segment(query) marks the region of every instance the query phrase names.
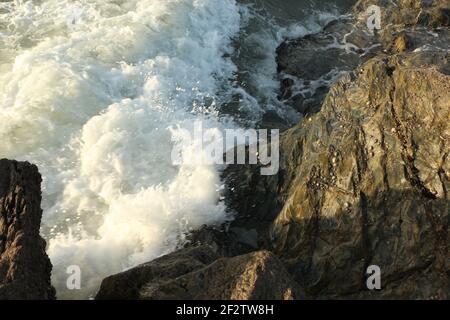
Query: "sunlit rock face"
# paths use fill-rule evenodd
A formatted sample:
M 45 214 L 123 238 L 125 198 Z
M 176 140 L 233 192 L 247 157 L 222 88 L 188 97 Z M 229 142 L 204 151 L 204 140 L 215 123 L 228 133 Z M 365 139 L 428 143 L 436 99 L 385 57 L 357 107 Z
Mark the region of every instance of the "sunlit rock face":
M 441 71 L 448 63 L 448 54 L 437 51 L 411 53 L 393 56 L 381 55 L 369 61 L 352 77 L 344 77 L 333 86 L 324 103 L 320 112 L 286 133 L 284 142 L 286 175 L 289 179 L 280 195 L 284 200 L 284 206 L 272 226 L 272 235 L 276 251 L 283 257 L 296 278 L 313 295 L 336 296 L 408 298 L 448 298 L 448 270 L 449 184 L 450 163 L 448 158 L 450 147 L 450 77 Z M 365 271 L 369 265 L 379 265 L 383 271 L 385 282 L 382 290 L 378 293 L 366 292 Z
M 297 103 L 296 107 L 315 107 L 299 110 L 308 115 L 298 125 L 284 133 L 282 140 L 282 163 L 279 176 L 261 179 L 251 167 L 238 172 L 230 170 L 229 181 L 237 189 L 229 196 L 236 210 L 247 215 L 240 224 L 259 230 L 257 243 L 276 252 L 300 286 L 312 297 L 369 298 L 408 298 L 447 299 L 449 295 L 449 266 L 448 233 L 449 226 L 450 126 L 449 32 L 445 19 L 433 26 L 420 20 L 408 25 L 401 19 L 372 34 L 366 28 L 366 8 L 361 1 L 354 9 L 355 16 L 331 23 L 319 34 L 286 41 L 278 50 L 283 92 L 286 103 Z M 307 105 L 305 97 L 295 101 L 296 89 L 315 90 L 314 81 L 334 70 L 344 70 L 338 82 L 329 81 L 320 95 L 312 96 L 313 104 Z M 367 287 L 367 268 L 372 265 L 380 266 L 382 273 L 382 291 L 369 291 Z M 425 7 L 405 7 L 399 14 L 435 12 L 445 12 L 444 2 L 437 1 Z M 309 63 L 317 58 L 309 49 L 327 60 L 322 70 Z M 393 9 L 379 1 L 383 17 L 388 16 Z M 365 56 L 363 48 L 370 48 L 370 56 Z

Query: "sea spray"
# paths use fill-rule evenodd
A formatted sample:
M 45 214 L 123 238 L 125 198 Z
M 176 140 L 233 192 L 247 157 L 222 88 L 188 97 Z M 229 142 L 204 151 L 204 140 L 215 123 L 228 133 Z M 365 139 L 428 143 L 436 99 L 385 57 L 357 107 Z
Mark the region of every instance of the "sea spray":
M 0 79 L 0 118 L 1 156 L 31 161 L 38 165 L 44 177 L 44 233 L 49 240 L 48 251 L 54 266 L 53 281 L 60 297 L 74 296 L 66 287 L 67 266 L 80 265 L 83 291 L 78 292 L 79 298 L 94 294 L 102 278 L 174 250 L 186 232 L 204 224 L 221 223 L 229 218 L 219 198 L 221 181 L 215 166 L 173 166 L 170 158 L 172 143 L 170 128 L 176 125 L 184 128 L 200 115 L 209 127 L 221 130 L 224 121 L 218 116 L 215 94 L 221 84 L 234 76 L 235 67 L 228 57 L 233 49 L 230 43 L 239 30 L 240 18 L 238 5 L 233 0 L 211 0 L 59 1 L 48 0 L 43 2 L 19 1 L 5 5 L 0 18 L 6 28 L 2 30 L 2 50 L 16 50 L 16 57 L 3 61 L 3 72 Z
M 173 250 L 184 241 L 185 233 L 204 224 L 219 224 L 232 218 L 220 200 L 220 191 L 223 187 L 219 177 L 219 167 L 211 165 L 173 165 L 170 157 L 178 131 L 193 130 L 192 124 L 200 118 L 206 130 L 224 133 L 226 129 L 256 126 L 266 110 L 274 110 L 283 118 L 292 123 L 298 120 L 298 115 L 277 100 L 278 81 L 275 58 L 277 45 L 286 37 L 297 36 L 318 31 L 323 23 L 297 6 L 295 11 L 301 12 L 301 17 L 294 16 L 280 27 L 259 5 L 238 4 L 233 0 L 137 0 L 117 1 L 83 0 L 52 0 L 32 1 L 16 0 L 0 4 L 0 156 L 30 161 L 38 165 L 44 179 L 43 188 L 44 214 L 42 232 L 48 241 L 48 252 L 54 265 L 53 280 L 60 298 L 87 298 L 95 293 L 103 277 L 124 270 Z M 81 290 L 68 290 L 67 282 L 78 265 Z M 273 3 L 273 8 L 277 9 L 277 0 L 256 1 Z M 230 108 L 232 101 L 237 109 Z

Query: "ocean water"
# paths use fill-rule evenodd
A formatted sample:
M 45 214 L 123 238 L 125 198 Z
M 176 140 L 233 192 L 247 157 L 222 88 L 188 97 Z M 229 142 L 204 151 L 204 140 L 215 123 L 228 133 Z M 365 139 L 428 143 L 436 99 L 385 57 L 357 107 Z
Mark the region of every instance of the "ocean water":
M 38 165 L 43 177 L 43 209 L 42 234 L 46 238 L 53 267 L 52 281 L 61 299 L 92 298 L 103 278 L 172 251 L 184 242 L 188 232 L 203 225 L 220 224 L 234 218 L 225 208 L 221 194 L 224 187 L 220 177 L 220 167 L 203 165 L 172 165 L 171 156 L 177 129 L 193 130 L 193 123 L 199 119 L 207 129 L 221 131 L 226 129 L 255 126 L 266 111 L 273 110 L 292 124 L 301 118 L 297 113 L 277 101 L 278 80 L 276 74 L 275 50 L 283 39 L 316 32 L 329 20 L 347 7 L 350 1 L 256 0 L 252 1 L 214 0 L 16 0 L 0 2 L 0 153 L 0 157 L 29 161 Z M 78 265 L 82 273 L 82 290 L 67 290 L 67 267 Z

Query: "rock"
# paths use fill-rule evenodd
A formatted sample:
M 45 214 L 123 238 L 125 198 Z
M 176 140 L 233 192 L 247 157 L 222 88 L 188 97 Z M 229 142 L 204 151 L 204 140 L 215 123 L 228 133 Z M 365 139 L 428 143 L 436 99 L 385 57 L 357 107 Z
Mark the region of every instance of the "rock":
M 136 267 L 116 275 L 111 276 L 104 279 L 96 296 L 96 300 L 104 300 L 108 299 L 121 300 L 138 299 L 142 298 L 142 288 L 149 283 L 154 283 L 165 282 L 200 269 L 206 266 L 219 258 L 213 249 L 208 246 L 197 247 L 184 249 L 162 257 Z
M 395 38 L 393 46 L 394 46 L 394 52 L 397 53 L 401 53 L 406 51 L 410 45 L 410 41 L 408 37 L 405 33 L 402 33 Z
M 270 247 L 271 239 L 267 237 L 272 223 L 282 208 L 283 203 L 279 196 L 279 186 L 284 185 L 285 173 L 284 167 L 280 169 L 278 174 L 270 176 L 261 176 L 259 165 L 248 165 L 244 166 L 230 166 L 225 169 L 223 174 L 223 178 L 226 183 L 225 196 L 225 202 L 229 210 L 236 213 L 233 220 L 228 228 L 227 235 L 235 239 L 240 237 L 234 234 L 236 228 L 246 230 L 246 234 L 254 230 L 256 237 L 255 241 L 259 249 Z M 238 242 L 232 247 L 237 248 L 239 243 L 239 248 L 243 247 L 242 243 Z M 241 249 L 238 254 L 247 253 Z
M 329 23 L 321 32 L 296 39 L 288 39 L 280 45 L 277 51 L 277 61 L 281 79 L 279 99 L 291 106 L 304 115 L 313 114 L 319 111 L 331 85 L 335 83 L 344 73 L 349 72 L 384 50 L 394 53 L 400 53 L 421 48 L 426 50 L 433 49 L 450 50 L 450 32 L 447 27 L 449 22 L 450 0 L 434 1 L 404 0 L 393 1 L 377 0 L 360 0 L 354 7 L 352 16 L 346 16 Z M 369 30 L 366 23 L 371 13 L 366 10 L 373 5 L 378 5 L 381 9 L 381 30 Z M 434 27 L 433 31 L 423 27 Z
M 355 20 L 346 18 L 330 22 L 320 33 L 308 35 L 298 39 L 289 39 L 281 44 L 277 50 L 277 59 L 279 71 L 289 74 L 311 81 L 317 80 L 334 70 L 342 69 L 351 70 L 360 62 L 360 56 L 367 52 L 368 48 L 375 44 L 372 36 L 360 34 L 354 34 L 358 31 L 354 29 Z M 284 79 L 281 81 L 286 82 L 285 86 L 291 86 L 293 83 L 292 79 Z
M 435 21 L 435 27 L 444 27 L 442 26 L 449 27 L 450 25 L 450 8 L 448 7 L 446 8 L 439 8 L 435 11 L 434 15 L 434 19 L 431 19 Z
M 288 175 L 298 177 L 287 190 L 288 195 L 284 207 L 272 227 L 278 252 L 286 258 L 295 277 L 312 295 L 393 298 L 449 298 L 448 274 L 450 260 L 447 236 L 450 218 L 449 193 L 450 182 L 441 174 L 449 168 L 450 134 L 450 78 L 435 69 L 448 62 L 448 53 L 428 52 L 399 57 L 379 57 L 367 63 L 355 81 L 346 76 L 333 87 L 324 104 L 321 113 L 291 132 L 284 141 L 290 158 L 302 159 Z M 374 293 L 365 291 L 365 269 L 372 264 L 380 266 L 385 280 L 382 291 Z M 338 158 L 336 167 L 331 166 L 332 156 Z M 430 59 L 439 63 L 427 65 Z M 298 150 L 308 150 L 304 154 Z
M 296 284 L 291 278 L 279 260 L 272 253 L 265 251 L 259 251 L 231 258 L 220 258 L 210 264 L 205 265 L 208 259 L 214 256 L 211 250 L 206 247 L 200 247 L 192 249 L 184 249 L 118 275 L 110 277 L 104 280 L 96 299 L 156 299 L 160 300 L 169 299 L 203 300 L 208 299 L 242 300 L 257 299 L 292 299 L 302 297 L 301 293 Z M 209 258 L 200 262 L 194 259 L 198 253 Z M 181 270 L 178 266 L 191 266 Z
M 291 106 L 304 115 L 313 114 L 319 111 L 323 101 L 331 85 L 345 73 L 351 71 L 372 57 L 381 49 L 378 39 L 361 27 L 355 18 L 346 16 L 331 22 L 319 33 L 308 35 L 298 39 L 289 39 L 282 43 L 277 50 L 277 56 L 278 70 L 281 76 L 281 90 L 280 99 Z
M 277 50 L 277 57 L 278 69 L 281 75 L 281 90 L 280 99 L 293 107 L 302 114 L 312 114 L 318 112 L 323 101 L 331 86 L 343 73 L 351 71 L 363 62 L 369 60 L 380 48 L 377 38 L 364 32 L 364 28 L 356 24 L 358 22 L 353 18 L 345 17 L 329 23 L 320 33 L 310 35 L 297 39 L 289 39 L 282 43 Z
M 397 7 L 391 1 L 375 1 L 359 1 L 354 10 L 354 19 L 343 19 L 333 23 L 321 33 L 285 42 L 278 50 L 279 71 L 282 82 L 280 98 L 287 103 L 296 103 L 297 110 L 307 115 L 301 123 L 283 134 L 282 138 L 280 174 L 272 177 L 262 177 L 250 166 L 225 170 L 228 186 L 235 191 L 228 198 L 238 217 L 246 217 L 243 223 L 257 227 L 259 248 L 274 251 L 293 277 L 311 298 L 401 298 L 450 299 L 450 261 L 448 233 L 450 221 L 449 181 L 450 127 L 450 33 L 445 19 L 449 1 L 397 1 Z M 382 7 L 382 30 L 371 35 L 373 43 L 358 31 L 366 28 L 366 7 L 376 3 Z M 382 291 L 368 291 L 366 270 L 371 265 L 378 265 L 382 272 Z M 321 81 L 332 70 L 343 70 L 340 79 L 329 81 L 322 94 L 304 95 L 306 90 L 317 90 L 317 80 Z M 360 55 L 358 50 L 343 50 L 344 43 L 358 49 L 371 42 L 369 55 Z M 318 69 L 319 60 L 326 60 Z
M 282 167 L 284 179 L 273 185 L 260 194 L 243 194 L 239 201 L 251 203 L 265 194 L 276 194 L 276 200 L 283 205 L 271 227 L 271 232 L 259 237 L 266 237 L 267 248 L 275 252 L 301 287 L 313 298 L 401 298 L 448 299 L 450 295 L 450 261 L 448 233 L 450 221 L 450 181 L 446 174 L 450 169 L 450 76 L 439 71 L 448 68 L 450 53 L 439 51 L 411 52 L 393 56 L 381 55 L 370 60 L 354 74 L 346 75 L 332 87 L 319 113 L 306 119 L 285 133 L 282 139 Z M 378 265 L 382 272 L 382 291 L 368 291 L 366 285 L 366 270 L 369 265 Z M 263 207 L 251 211 L 256 217 L 267 209 Z M 256 178 L 249 177 L 246 182 Z
M 268 129 L 268 130 L 272 129 L 276 129 L 280 130 L 280 132 L 287 130 L 290 126 L 288 122 L 279 116 L 276 112 L 272 110 L 269 110 L 264 113 L 260 122 L 260 124 L 261 128 Z
M 448 51 L 450 37 L 448 28 L 448 14 L 450 11 L 450 0 L 430 0 L 426 1 L 420 0 L 399 0 L 395 1 L 374 0 L 360 0 L 354 7 L 354 13 L 362 27 L 369 17 L 369 15 L 366 10 L 373 5 L 378 5 L 381 9 L 381 29 L 376 33 L 384 49 L 388 49 L 397 36 L 403 34 L 411 40 L 409 50 L 425 46 L 430 47 L 441 48 Z M 434 37 L 429 35 L 434 33 Z
M 2 159 L 0 163 L 0 299 L 28 299 L 39 300 L 55 298 L 55 289 L 51 286 L 50 277 L 52 266 L 45 251 L 46 243 L 39 233 L 42 211 L 40 207 L 41 199 L 41 177 L 36 166 L 23 162 L 19 162 Z
M 283 300 L 301 299 L 301 294 L 295 283 L 288 274 L 279 260 L 271 253 L 267 251 L 258 251 L 244 255 L 231 258 L 221 258 L 205 268 L 162 284 L 147 284 L 142 292 L 143 298 L 148 299 L 178 299 L 201 300 L 211 299 L 226 300 Z
M 257 242 L 258 236 L 258 232 L 254 229 L 248 229 L 239 223 L 234 222 L 220 227 L 204 226 L 198 230 L 193 231 L 188 237 L 188 242 L 184 247 L 189 248 L 207 244 L 217 255 L 221 256 L 230 257 L 249 253 L 258 249 L 259 247 Z
M 381 19 L 383 25 L 400 25 L 404 27 L 417 26 L 422 26 L 436 28 L 449 26 L 449 22 L 450 0 L 398 0 L 394 1 L 378 0 L 359 0 L 354 7 L 354 12 L 359 15 L 366 12 L 368 7 L 374 5 L 380 6 L 382 15 Z M 361 18 L 366 18 L 363 14 Z

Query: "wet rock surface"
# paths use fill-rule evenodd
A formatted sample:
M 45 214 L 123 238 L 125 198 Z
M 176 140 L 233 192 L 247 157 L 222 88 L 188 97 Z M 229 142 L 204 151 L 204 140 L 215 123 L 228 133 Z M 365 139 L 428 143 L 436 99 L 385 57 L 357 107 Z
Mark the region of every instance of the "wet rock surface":
M 281 84 L 280 98 L 306 116 L 301 123 L 283 133 L 281 141 L 281 169 L 275 176 L 261 176 L 258 166 L 230 166 L 223 172 L 227 184 L 226 199 L 228 207 L 236 213 L 235 220 L 220 228 L 205 227 L 190 234 L 190 243 L 175 252 L 105 279 L 95 299 L 300 299 L 305 298 L 450 299 L 450 255 L 449 250 L 450 198 L 450 63 L 449 0 L 359 0 L 351 14 L 328 24 L 321 33 L 297 39 L 287 39 L 277 51 Z M 41 217 L 41 178 L 36 167 L 27 163 L 0 160 L 0 299 L 54 299 L 55 293 L 50 283 L 51 264 L 45 252 L 45 241 L 38 235 Z M 366 26 L 369 5 L 381 6 L 382 30 L 371 33 Z M 381 290 L 369 291 L 366 286 L 367 268 L 375 264 L 381 268 Z M 264 121 L 276 127 L 281 125 L 275 114 L 268 114 Z
M 449 0 L 435 1 L 411 1 L 407 0 L 387 1 L 383 0 L 371 1 L 361 0 L 354 6 L 352 15 L 343 16 L 329 23 L 320 33 L 310 35 L 297 39 L 288 39 L 280 45 L 277 51 L 277 61 L 280 74 L 280 84 L 281 92 L 279 98 L 302 114 L 306 115 L 318 112 L 332 84 L 336 82 L 341 76 L 353 70 L 379 53 L 399 53 L 421 48 L 425 50 L 432 49 L 446 51 L 450 49 L 450 33 L 448 29 L 448 15 L 450 11 L 450 4 Z M 366 24 L 373 11 L 367 10 L 374 5 L 379 6 L 381 10 L 380 22 L 382 28 L 370 30 Z
M 99 291 L 96 296 L 96 300 L 111 299 L 141 299 L 143 287 L 151 283 L 155 286 L 200 269 L 215 261 L 219 256 L 208 246 L 193 247 L 195 248 L 184 249 L 162 257 L 132 269 L 104 279 Z
M 281 262 L 271 253 L 267 251 L 259 251 L 231 258 L 219 258 L 209 246 L 201 246 L 194 248 L 184 249 L 128 271 L 105 279 L 95 299 L 149 299 L 153 300 L 176 299 L 199 300 L 205 299 L 234 300 L 265 299 L 294 299 L 302 296 L 298 287 L 284 268 Z
M 351 16 L 347 16 L 330 22 L 320 33 L 305 36 L 299 39 L 287 39 L 277 50 L 277 61 L 281 79 L 281 90 L 280 99 L 293 107 L 302 114 L 312 114 L 318 112 L 325 97 L 331 85 L 344 74 L 353 70 L 359 65 L 372 57 L 380 50 L 381 46 L 377 38 Z
M 41 180 L 37 167 L 25 162 L 19 162 L 2 159 L 0 163 L 0 300 L 9 299 L 13 300 L 24 299 L 55 299 L 55 292 L 50 282 L 50 277 L 52 266 L 45 251 L 46 243 L 39 233 L 42 211 L 40 207 L 41 199 L 41 192 L 40 188 Z
M 450 82 L 448 9 L 450 1 L 369 1 L 361 0 L 354 8 L 353 15 L 332 22 L 319 34 L 297 39 L 289 39 L 277 50 L 281 85 L 280 99 L 295 106 L 305 117 L 299 124 L 283 133 L 281 141 L 281 168 L 276 176 L 261 176 L 258 166 L 230 166 L 223 172 L 227 184 L 226 199 L 228 207 L 236 213 L 236 219 L 222 228 L 205 227 L 191 234 L 191 243 L 177 252 L 105 280 L 97 298 L 184 299 L 255 299 L 260 298 L 283 299 L 315 298 L 432 299 L 450 299 L 450 261 L 448 232 L 450 223 Z M 380 5 L 382 14 L 382 29 L 371 34 L 366 28 L 367 6 Z M 367 267 L 377 265 L 381 270 L 381 290 L 367 290 Z M 197 250 L 208 259 L 188 258 Z M 179 272 L 171 271 L 191 263 L 196 264 Z M 132 294 L 123 289 L 127 287 L 136 288 Z M 163 268 L 165 261 L 172 261 L 171 266 Z M 168 272 L 144 271 L 154 268 Z
M 363 16 L 369 6 L 375 5 L 379 6 L 381 9 L 383 25 L 390 27 L 391 26 L 403 26 L 403 28 L 418 26 L 422 26 L 431 28 L 448 27 L 450 26 L 450 0 L 385 0 L 359 0 L 354 7 L 354 11 L 357 16 Z
M 444 24 L 432 28 L 421 22 L 408 26 L 401 20 L 373 35 L 379 45 L 357 36 L 350 43 L 359 43 L 358 47 L 373 47 L 369 55 L 356 58 L 358 51 L 330 50 L 328 68 L 313 70 L 308 59 L 303 63 L 301 52 L 308 52 L 308 47 L 322 39 L 336 43 L 326 30 L 320 34 L 284 43 L 279 50 L 279 60 L 282 79 L 291 88 L 302 78 L 317 80 L 334 69 L 355 67 L 353 71 L 347 71 L 325 96 L 323 103 L 299 124 L 285 133 L 282 140 L 282 165 L 278 176 L 260 178 L 254 168 L 233 169 L 227 178 L 234 191 L 230 192 L 231 206 L 252 224 L 260 217 L 258 242 L 261 246 L 276 253 L 302 288 L 313 298 L 403 298 L 448 299 L 450 295 L 448 237 L 450 216 L 449 193 L 450 107 L 449 48 L 448 27 Z M 366 268 L 371 265 L 379 265 L 382 273 L 382 291 L 368 291 L 366 284 Z M 435 2 L 426 7 L 425 11 L 438 7 L 442 8 L 444 2 Z M 365 9 L 356 8 L 356 20 L 365 16 Z M 267 219 L 274 215 L 278 216 L 267 231 Z M 345 27 L 339 27 L 337 34 L 349 34 Z M 340 63 L 352 57 L 356 60 L 356 64 Z M 344 58 L 333 59 L 341 54 Z M 386 16 L 390 10 L 383 9 Z
M 285 169 L 289 178 L 279 194 L 284 200 L 284 206 L 272 226 L 271 238 L 277 252 L 295 278 L 312 296 L 327 297 L 415 298 L 433 298 L 448 299 L 450 294 L 448 236 L 450 217 L 450 200 L 448 192 L 450 185 L 450 77 L 438 70 L 448 65 L 449 53 L 435 52 L 421 52 L 397 56 L 380 55 L 366 63 L 357 74 L 345 76 L 333 86 L 323 105 L 320 113 L 307 119 L 285 135 L 283 143 Z M 369 265 L 379 265 L 383 275 L 383 290 L 375 292 L 367 291 L 365 271 Z

